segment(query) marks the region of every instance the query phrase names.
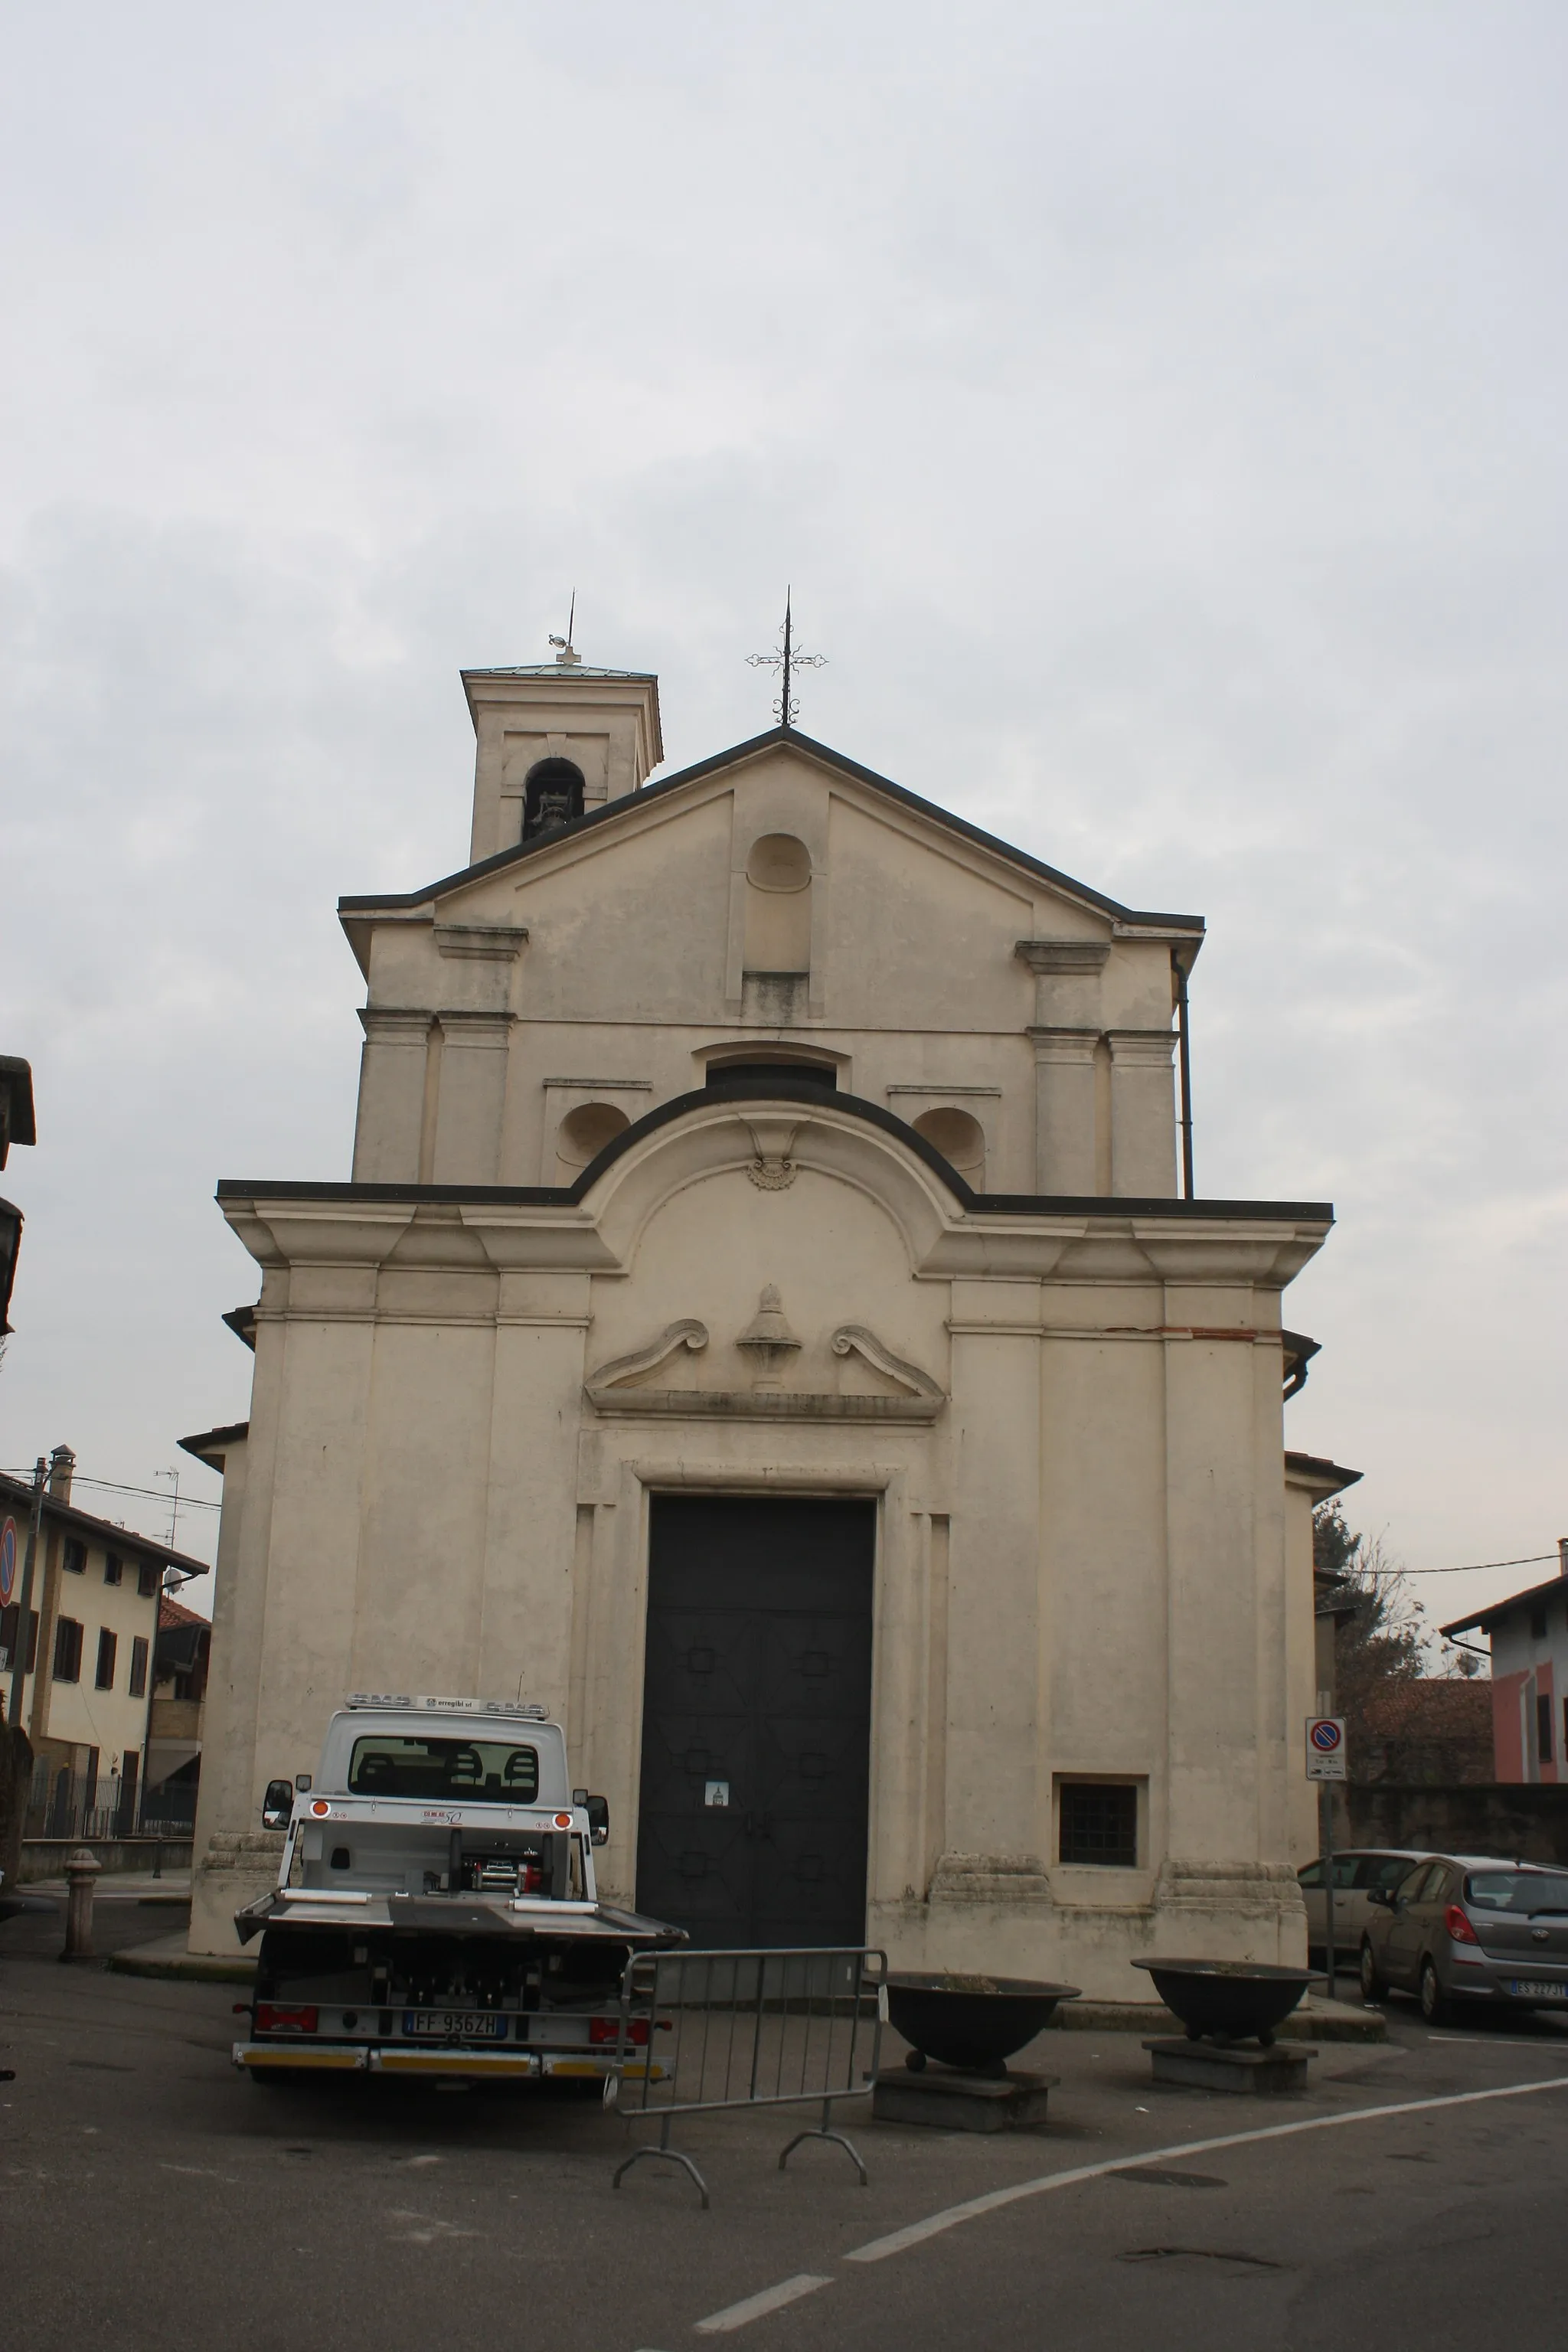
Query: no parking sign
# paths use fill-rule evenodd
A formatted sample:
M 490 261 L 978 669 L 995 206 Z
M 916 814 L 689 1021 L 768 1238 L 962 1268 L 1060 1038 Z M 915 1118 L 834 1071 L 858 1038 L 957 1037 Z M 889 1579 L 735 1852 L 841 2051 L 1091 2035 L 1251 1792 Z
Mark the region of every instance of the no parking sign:
M 1344 1718 L 1314 1717 L 1307 1719 L 1306 1733 L 1307 1776 L 1310 1780 L 1342 1781 L 1348 1778 Z
M 17 1550 L 17 1532 L 15 1519 L 7 1517 L 0 1529 L 0 1606 L 10 1606 L 15 1592 Z

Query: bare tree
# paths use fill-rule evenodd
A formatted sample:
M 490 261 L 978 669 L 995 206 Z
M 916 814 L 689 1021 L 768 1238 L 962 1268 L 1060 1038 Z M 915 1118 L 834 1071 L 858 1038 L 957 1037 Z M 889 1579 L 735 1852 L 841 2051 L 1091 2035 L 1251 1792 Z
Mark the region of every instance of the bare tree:
M 1428 1675 L 1426 1619 L 1400 1565 L 1389 1559 L 1381 1538 L 1369 1538 L 1350 1529 L 1337 1501 L 1317 1507 L 1313 1520 L 1315 1570 L 1342 1578 L 1342 1595 L 1355 1601 L 1355 1613 L 1337 1624 L 1335 1644 L 1336 1695 L 1339 1710 L 1347 1719 L 1347 1735 L 1352 1755 L 1367 1752 L 1369 1727 L 1366 1717 L 1367 1704 L 1394 1684 L 1419 1681 Z

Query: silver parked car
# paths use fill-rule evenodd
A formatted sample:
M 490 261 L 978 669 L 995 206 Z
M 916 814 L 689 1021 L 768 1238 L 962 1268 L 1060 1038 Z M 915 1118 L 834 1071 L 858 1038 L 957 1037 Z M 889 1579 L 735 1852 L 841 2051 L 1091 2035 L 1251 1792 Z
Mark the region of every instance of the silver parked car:
M 1441 2023 L 1458 2002 L 1484 2001 L 1495 2007 L 1560 2008 L 1568 2015 L 1568 1871 L 1503 1859 L 1470 1856 L 1435 1856 L 1416 1864 L 1393 1890 L 1372 1890 L 1372 1916 L 1362 1936 L 1360 1969 L 1363 1992 L 1367 2000 L 1378 2000 L 1390 1988 L 1415 1992 L 1429 2023 Z
M 1416 1861 L 1428 1858 L 1430 1850 L 1348 1849 L 1332 1855 L 1336 1960 L 1347 1969 L 1353 1969 L 1363 1936 L 1374 1915 L 1370 1897 L 1373 1889 L 1392 1889 L 1406 1876 Z M 1317 1961 L 1326 1956 L 1327 1906 L 1324 1885 L 1325 1864 L 1321 1858 L 1299 1871 L 1307 1916 L 1309 1959 Z

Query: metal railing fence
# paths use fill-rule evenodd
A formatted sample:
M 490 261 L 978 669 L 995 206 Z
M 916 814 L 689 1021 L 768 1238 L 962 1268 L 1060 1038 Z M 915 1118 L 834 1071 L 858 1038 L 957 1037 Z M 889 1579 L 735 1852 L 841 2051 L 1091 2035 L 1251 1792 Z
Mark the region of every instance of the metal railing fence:
M 146 1790 L 132 1783 L 127 1790 L 118 1774 L 87 1775 L 53 1768 L 46 1758 L 35 1762 L 24 1826 L 26 1838 L 103 1840 L 138 1835 L 188 1837 L 194 1827 L 197 1793 L 195 1784 L 183 1781 Z
M 687 2171 L 709 2208 L 709 2189 L 693 2159 L 670 2145 L 671 2125 L 678 2116 L 754 2107 L 821 2105 L 820 2123 L 797 2132 L 778 2156 L 780 2170 L 805 2139 L 822 2139 L 845 2148 L 865 2186 L 867 2168 L 853 2144 L 831 2126 L 834 2103 L 867 2094 L 877 2071 L 886 2006 L 886 1956 L 876 1949 L 803 1948 L 764 1950 L 685 1951 L 634 1954 L 624 1973 L 615 2072 L 606 2086 L 606 2101 L 630 2122 L 658 2121 L 659 2138 L 633 2150 L 614 2174 L 614 2187 L 642 2158 L 671 2162 Z

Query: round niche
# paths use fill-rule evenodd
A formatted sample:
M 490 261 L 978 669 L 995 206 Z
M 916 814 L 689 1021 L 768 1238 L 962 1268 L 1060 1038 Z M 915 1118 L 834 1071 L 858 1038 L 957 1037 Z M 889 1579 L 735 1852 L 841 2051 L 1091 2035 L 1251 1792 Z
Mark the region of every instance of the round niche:
M 798 892 L 807 887 L 812 878 L 810 854 L 804 843 L 793 835 L 780 833 L 763 835 L 753 843 L 747 858 L 746 873 L 749 883 L 764 891 L 785 893 Z
M 915 1130 L 949 1161 L 957 1172 L 976 1185 L 984 1175 L 985 1147 L 984 1131 L 973 1115 L 953 1108 L 936 1108 L 921 1113 L 912 1122 Z
M 631 1123 L 626 1113 L 612 1104 L 591 1102 L 577 1106 L 563 1118 L 557 1136 L 557 1157 L 566 1169 L 575 1170 L 585 1166 Z

